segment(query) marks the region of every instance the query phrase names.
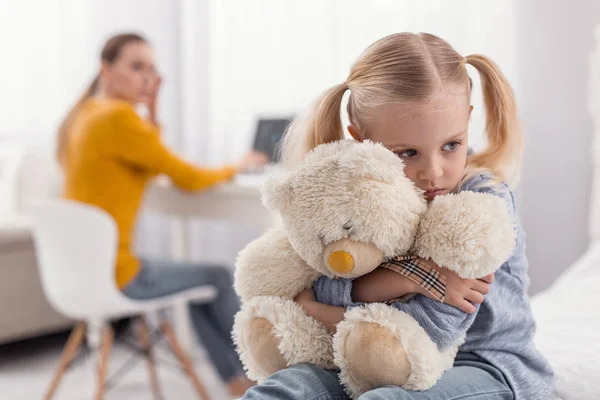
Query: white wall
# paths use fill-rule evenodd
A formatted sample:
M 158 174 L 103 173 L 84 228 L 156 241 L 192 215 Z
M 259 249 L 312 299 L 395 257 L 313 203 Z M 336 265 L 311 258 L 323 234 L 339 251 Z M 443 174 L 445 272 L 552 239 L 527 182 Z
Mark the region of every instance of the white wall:
M 180 38 L 183 12 L 189 8 L 192 0 L 167 1 L 161 0 L 84 0 L 0 0 L 0 48 L 3 55 L 9 56 L 0 66 L 0 147 L 10 144 L 54 146 L 55 130 L 63 116 L 89 84 L 98 70 L 100 50 L 110 35 L 124 31 L 133 31 L 146 37 L 154 48 L 159 71 L 165 77 L 159 100 L 159 112 L 165 140 L 176 149 L 184 149 L 182 131 L 188 119 L 183 114 L 182 89 L 182 45 L 186 44 Z M 169 244 L 168 225 L 164 217 L 144 215 L 140 222 L 136 246 L 144 254 L 168 256 Z M 208 80 L 207 73 L 197 75 Z
M 520 185 L 520 213 L 528 238 L 528 255 L 530 260 L 531 294 L 548 286 L 558 275 L 584 252 L 588 243 L 588 221 L 592 170 L 591 161 L 592 119 L 588 112 L 587 102 L 589 55 L 593 45 L 593 26 L 600 21 L 600 1 L 594 0 L 558 1 L 531 0 L 516 2 L 517 71 L 518 75 L 517 93 L 527 144 L 523 173 Z
M 408 0 L 374 0 L 367 2 L 360 0 L 316 0 L 298 1 L 264 0 L 257 2 L 239 0 L 215 1 L 210 6 L 210 58 L 211 140 L 215 140 L 214 161 L 220 161 L 224 154 L 241 154 L 251 143 L 257 116 L 263 114 L 288 115 L 298 113 L 306 107 L 323 91 L 345 79 L 352 64 L 369 44 L 388 34 L 405 31 L 434 33 L 447 40 L 460 54 L 483 53 L 497 61 L 510 80 L 514 79 L 514 1 L 501 0 L 497 1 L 456 0 L 450 4 L 443 0 L 431 0 L 416 2 Z M 476 90 L 473 100 L 475 108 L 470 129 L 471 138 L 476 146 L 480 144 L 484 125 L 484 115 L 480 92 Z M 472 69 L 477 89 L 479 89 L 477 73 Z

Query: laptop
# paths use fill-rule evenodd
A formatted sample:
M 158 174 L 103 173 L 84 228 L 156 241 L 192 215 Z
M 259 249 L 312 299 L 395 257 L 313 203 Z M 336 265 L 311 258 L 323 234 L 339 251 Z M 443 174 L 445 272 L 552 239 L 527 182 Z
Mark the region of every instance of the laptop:
M 256 187 L 262 185 L 270 173 L 277 168 L 279 160 L 279 151 L 282 139 L 285 132 L 293 117 L 289 118 L 260 118 L 257 123 L 256 128 L 253 149 L 266 154 L 269 160 L 269 164 L 264 167 L 244 172 L 237 175 L 236 179 L 236 183 L 241 186 L 249 186 Z
M 260 152 L 264 153 L 268 156 L 270 164 L 278 164 L 279 149 L 281 142 L 281 140 L 288 126 L 292 122 L 292 117 L 289 118 L 262 118 L 258 120 L 255 135 L 253 149 Z

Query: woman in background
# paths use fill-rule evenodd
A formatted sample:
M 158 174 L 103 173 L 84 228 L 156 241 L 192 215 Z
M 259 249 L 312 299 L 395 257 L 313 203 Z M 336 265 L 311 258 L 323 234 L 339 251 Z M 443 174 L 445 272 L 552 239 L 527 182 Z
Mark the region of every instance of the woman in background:
M 231 274 L 226 267 L 155 261 L 137 258 L 131 250 L 132 234 L 141 200 L 149 180 L 158 174 L 167 174 L 175 184 L 185 190 L 197 191 L 231 179 L 237 172 L 257 167 L 267 162 L 264 154 L 250 153 L 234 164 L 216 169 L 199 168 L 179 158 L 163 145 L 160 139 L 160 126 L 157 120 L 156 102 L 161 80 L 156 73 L 152 49 L 144 38 L 135 34 L 122 34 L 110 38 L 102 50 L 100 71 L 89 88 L 68 114 L 59 129 L 58 142 L 58 158 L 66 178 L 64 197 L 90 204 L 103 209 L 113 216 L 118 226 L 119 238 L 115 278 L 118 286 L 126 296 L 136 299 L 149 299 L 177 292 L 200 285 L 214 285 L 218 290 L 218 297 L 210 304 L 190 304 L 190 310 L 194 327 L 231 394 L 240 397 L 252 383 L 246 378 L 232 343 L 231 334 L 234 316 L 239 308 L 239 300 L 233 289 Z M 141 119 L 135 111 L 135 104 L 146 103 L 149 113 L 148 120 Z

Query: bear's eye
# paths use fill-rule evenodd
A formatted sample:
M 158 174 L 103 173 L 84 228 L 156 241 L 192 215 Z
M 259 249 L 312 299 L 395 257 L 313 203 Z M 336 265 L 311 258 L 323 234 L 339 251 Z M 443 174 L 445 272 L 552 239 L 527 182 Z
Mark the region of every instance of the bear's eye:
M 343 229 L 347 231 L 348 231 L 353 228 L 352 222 L 347 222 L 347 223 L 343 225 Z
M 323 234 L 319 234 L 318 237 L 319 240 L 322 244 L 324 246 L 326 245 L 325 240 L 325 238 Z

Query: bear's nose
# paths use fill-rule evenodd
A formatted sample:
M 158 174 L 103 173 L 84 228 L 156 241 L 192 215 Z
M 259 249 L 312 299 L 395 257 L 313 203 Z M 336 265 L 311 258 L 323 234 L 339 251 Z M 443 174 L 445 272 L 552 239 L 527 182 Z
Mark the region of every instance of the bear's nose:
M 344 274 L 352 271 L 354 267 L 354 260 L 351 254 L 347 252 L 343 251 L 335 251 L 330 254 L 328 261 L 329 267 L 335 271 L 335 272 Z

